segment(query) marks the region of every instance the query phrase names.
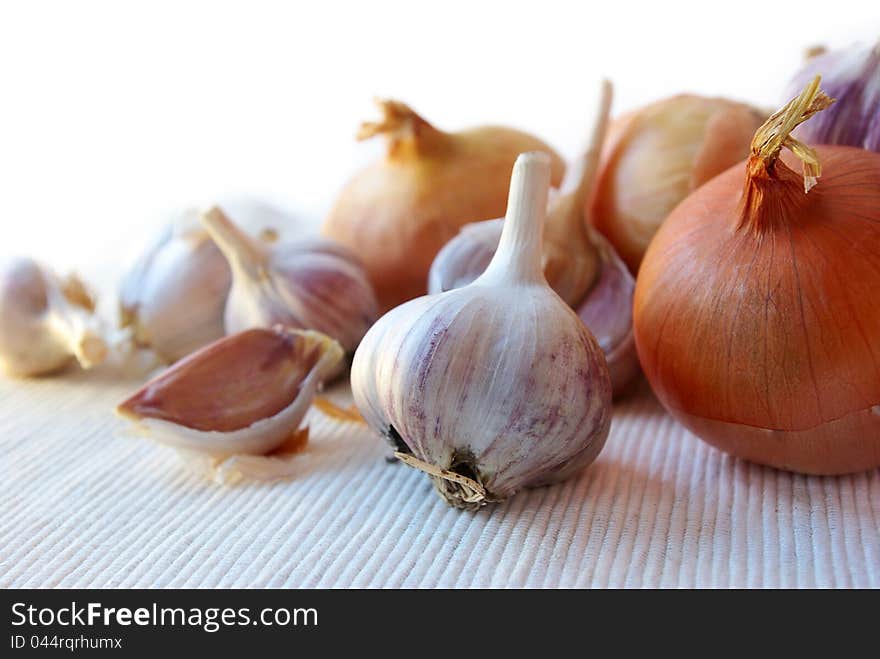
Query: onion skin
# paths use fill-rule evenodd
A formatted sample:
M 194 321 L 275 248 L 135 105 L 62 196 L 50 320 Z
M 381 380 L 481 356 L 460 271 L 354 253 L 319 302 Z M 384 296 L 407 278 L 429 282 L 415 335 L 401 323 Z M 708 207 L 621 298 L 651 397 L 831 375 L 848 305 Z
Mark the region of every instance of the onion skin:
M 751 106 L 725 99 L 683 94 L 662 100 L 620 117 L 612 123 L 603 156 L 589 215 L 596 228 L 605 235 L 634 274 L 651 239 L 672 209 L 691 192 L 748 155 L 751 138 L 765 118 Z
M 822 166 L 822 179 L 807 195 L 799 175 L 779 162 L 763 171 L 749 160 L 747 195 L 743 196 L 743 164 L 737 165 L 703 186 L 673 211 L 653 240 L 639 271 L 634 300 L 635 337 L 642 368 L 661 402 L 680 422 L 709 443 L 737 456 L 778 468 L 810 474 L 844 474 L 880 466 L 880 305 L 875 303 L 880 280 L 880 156 L 862 149 L 821 145 L 815 149 Z M 781 161 L 795 168 L 797 160 L 788 154 Z
M 381 104 L 386 116 L 384 124 L 361 131 L 364 138 L 383 132 L 389 137 L 389 147 L 385 158 L 365 168 L 346 184 L 323 226 L 323 233 L 353 250 L 364 262 L 383 311 L 426 293 L 429 268 L 436 254 L 467 223 L 504 216 L 513 162 L 521 152 L 544 151 L 552 156 L 552 185 L 558 186 L 564 174 L 564 162 L 546 143 L 523 132 L 503 127 L 482 127 L 455 133 L 447 133 L 436 129 L 404 105 L 388 101 Z

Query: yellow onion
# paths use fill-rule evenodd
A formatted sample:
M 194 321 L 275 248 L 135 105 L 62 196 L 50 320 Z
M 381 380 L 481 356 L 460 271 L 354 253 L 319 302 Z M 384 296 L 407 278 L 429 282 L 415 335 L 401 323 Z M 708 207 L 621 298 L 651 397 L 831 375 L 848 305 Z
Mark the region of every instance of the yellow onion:
M 673 415 L 704 440 L 735 455 L 775 467 L 813 474 L 839 474 L 880 466 L 880 304 L 880 154 L 849 146 L 819 146 L 813 149 L 791 137 L 792 128 L 831 103 L 818 88 L 818 78 L 756 133 L 750 158 L 707 183 L 675 209 L 653 240 L 640 269 L 634 300 L 634 327 L 638 353 L 645 373 L 658 397 Z M 791 168 L 798 160 L 781 152 L 784 145 L 803 161 L 803 178 Z
M 752 136 L 764 119 L 761 113 L 747 105 L 725 99 L 682 94 L 656 102 L 618 118 L 611 126 L 592 202 L 591 216 L 594 224 L 608 239 L 633 273 L 637 271 L 643 255 L 656 231 L 675 206 L 697 187 L 747 157 Z
M 384 100 L 378 103 L 383 115 L 381 122 L 363 124 L 357 138 L 364 139 L 383 134 L 387 139 L 387 153 L 383 159 L 365 168 L 346 184 L 323 226 L 323 233 L 354 250 L 364 263 L 383 310 L 426 293 L 429 268 L 436 254 L 466 223 L 499 217 L 505 213 L 510 176 L 517 156 L 522 152 L 541 151 L 552 154 L 552 185 L 558 186 L 564 174 L 564 162 L 544 143 L 535 137 L 514 129 L 492 126 L 450 133 L 437 129 L 404 104 L 396 101 Z

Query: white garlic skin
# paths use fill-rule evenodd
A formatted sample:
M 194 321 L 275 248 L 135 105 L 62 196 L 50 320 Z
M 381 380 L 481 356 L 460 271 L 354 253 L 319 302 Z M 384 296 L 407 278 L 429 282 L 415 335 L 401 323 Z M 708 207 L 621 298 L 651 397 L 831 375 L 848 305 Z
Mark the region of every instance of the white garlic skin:
M 640 370 L 634 341 L 632 323 L 632 303 L 634 291 L 634 278 L 608 241 L 596 231 L 588 227 L 589 237 L 597 252 L 599 266 L 595 281 L 583 299 L 572 307 L 594 336 L 604 352 L 611 375 L 615 395 L 621 395 L 628 390 Z M 479 277 L 489 264 L 497 248 L 503 227 L 503 218 L 467 224 L 438 254 L 430 269 L 429 280 L 429 293 L 434 294 L 465 286 Z
M 224 320 L 226 334 L 231 334 L 255 327 L 269 327 L 279 324 L 287 327 L 316 330 L 334 338 L 350 353 L 356 348 L 364 334 L 378 316 L 378 304 L 364 269 L 358 259 L 343 246 L 324 238 L 310 238 L 267 245 L 251 239 L 216 209 L 203 216 L 203 221 L 231 265 L 232 284 L 225 307 Z
M 225 258 L 198 222 L 198 210 L 187 210 L 173 223 L 165 228 L 125 277 L 120 293 L 121 325 L 132 327 L 135 344 L 153 349 L 163 361 L 170 363 L 178 360 L 224 335 L 223 313 L 231 283 L 231 274 Z
M 387 438 L 395 448 L 437 468 L 453 471 L 477 481 L 486 490 L 486 501 L 502 501 L 522 488 L 562 480 L 594 460 L 604 445 L 611 422 L 611 381 L 602 351 L 582 322 L 547 284 L 540 267 L 540 223 L 536 220 L 529 239 L 537 244 L 510 255 L 510 245 L 523 245 L 516 237 L 502 244 L 491 266 L 472 284 L 447 292 L 418 298 L 389 311 L 366 334 L 352 361 L 351 381 L 354 400 L 369 426 Z M 508 213 L 517 214 L 516 205 L 525 206 L 543 222 L 549 183 L 549 160 L 525 153 L 515 165 Z M 544 197 L 534 200 L 527 193 L 516 200 L 517 180 L 525 176 L 541 176 Z M 469 507 L 449 482 L 434 478 L 440 494 L 456 507 Z
M 64 283 L 50 271 L 31 259 L 19 258 L 0 266 L 0 365 L 7 374 L 20 377 L 48 374 L 62 369 L 76 358 L 84 369 L 97 365 L 107 357 L 107 347 L 91 308 L 87 308 L 82 301 L 66 298 L 63 289 Z

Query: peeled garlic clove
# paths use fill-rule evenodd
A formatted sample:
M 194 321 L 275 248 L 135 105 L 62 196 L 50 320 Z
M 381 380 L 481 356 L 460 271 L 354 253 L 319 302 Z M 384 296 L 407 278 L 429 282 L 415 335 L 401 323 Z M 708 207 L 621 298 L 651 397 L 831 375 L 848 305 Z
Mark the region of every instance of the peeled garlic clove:
M 276 327 L 272 329 L 252 329 L 218 340 L 174 364 L 147 384 L 117 408 L 119 414 L 132 420 L 143 430 L 159 441 L 181 449 L 195 450 L 217 456 L 244 454 L 263 455 L 277 448 L 297 430 L 321 383 L 338 368 L 345 352 L 337 342 L 321 333 Z
M 227 333 L 235 333 L 251 327 L 264 327 L 280 324 L 290 327 L 313 329 L 325 333 L 339 341 L 348 353 L 353 351 L 378 314 L 376 299 L 362 266 L 353 254 L 340 245 L 328 240 L 317 238 L 269 245 L 255 240 L 239 229 L 220 208 L 215 207 L 202 216 L 202 223 L 227 259 L 232 271 L 232 284 L 225 310 L 225 328 Z
M 588 148 L 582 160 L 577 185 L 573 192 L 555 200 L 550 209 L 544 231 L 543 270 L 549 284 L 563 300 L 573 308 L 594 335 L 605 354 L 616 395 L 623 393 L 639 371 L 632 330 L 632 306 L 634 280 L 612 247 L 600 234 L 589 227 L 585 212 L 586 201 L 592 191 L 601 150 L 605 135 L 611 99 L 610 83 L 604 82 L 596 121 Z M 503 220 L 498 219 L 469 224 L 440 251 L 431 268 L 429 279 L 429 292 L 433 294 L 461 287 L 477 279 L 489 265 L 498 246 L 503 230 Z
M 222 254 L 198 222 L 198 211 L 188 210 L 170 226 L 165 228 L 125 277 L 120 293 L 120 324 L 124 327 L 131 327 L 135 344 L 153 349 L 165 362 L 174 362 L 224 335 L 223 314 L 231 280 L 229 268 Z
M 90 368 L 104 361 L 107 355 L 107 346 L 94 313 L 95 304 L 92 297 L 82 282 L 73 275 L 64 281 L 32 259 L 22 258 L 9 262 L 0 269 L 0 364 L 7 373 L 18 376 L 27 376 L 45 374 L 61 369 L 75 358 L 83 368 Z
M 607 437 L 611 418 L 611 381 L 601 349 L 579 318 L 549 287 L 542 272 L 542 232 L 550 180 L 550 158 L 542 153 L 527 153 L 516 160 L 501 241 L 488 267 L 471 285 L 410 301 L 388 312 L 369 330 L 355 354 L 350 378 L 355 402 L 370 427 L 387 438 L 407 464 L 430 473 L 440 494 L 452 505 L 469 509 L 508 497 L 520 489 L 561 479 L 595 460 Z

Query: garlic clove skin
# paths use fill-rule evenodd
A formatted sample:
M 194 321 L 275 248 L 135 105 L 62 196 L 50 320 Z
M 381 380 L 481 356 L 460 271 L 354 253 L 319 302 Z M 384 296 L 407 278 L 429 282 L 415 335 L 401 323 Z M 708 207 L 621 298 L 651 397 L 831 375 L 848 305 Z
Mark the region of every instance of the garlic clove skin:
M 550 160 L 541 153 L 522 154 L 514 167 L 508 210 L 501 241 L 489 266 L 471 285 L 413 300 L 387 312 L 367 333 L 353 358 L 351 380 L 355 403 L 370 427 L 387 438 L 408 463 L 431 473 L 439 494 L 453 506 L 471 510 L 488 502 L 501 501 L 521 489 L 560 480 L 591 462 L 603 447 L 610 426 L 611 381 L 601 349 L 583 323 L 546 283 L 541 268 L 541 236 L 550 179 Z
M 279 447 L 297 430 L 320 385 L 337 370 L 345 352 L 336 341 L 320 333 L 275 327 L 251 329 L 216 341 L 178 362 L 149 382 L 117 408 L 118 414 L 135 422 L 140 429 L 159 441 L 179 449 L 192 450 L 219 457 L 241 454 L 263 455 Z
M 320 331 L 337 339 L 348 352 L 352 352 L 378 315 L 378 305 L 362 265 L 346 248 L 326 239 L 310 238 L 295 242 L 270 245 L 256 241 L 239 229 L 220 208 L 215 207 L 202 216 L 202 223 L 227 259 L 232 271 L 232 284 L 225 308 L 224 321 L 226 333 L 233 333 L 254 327 L 265 327 L 277 324 Z
M 82 368 L 91 368 L 105 361 L 108 350 L 100 325 L 94 314 L 94 301 L 82 282 L 73 275 L 64 281 L 32 259 L 21 258 L 11 261 L 0 268 L 0 365 L 8 375 L 23 377 L 48 374 L 62 369 L 75 359 Z

